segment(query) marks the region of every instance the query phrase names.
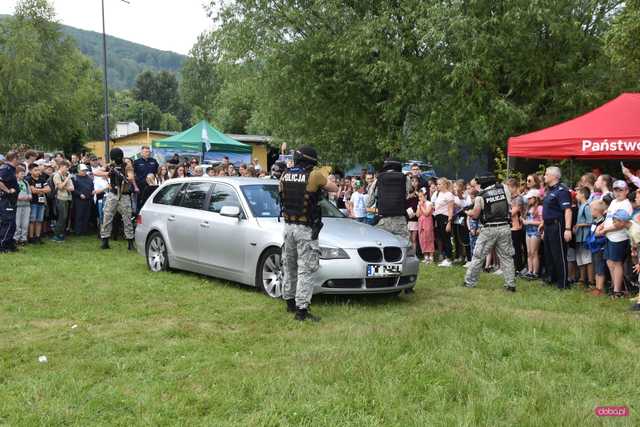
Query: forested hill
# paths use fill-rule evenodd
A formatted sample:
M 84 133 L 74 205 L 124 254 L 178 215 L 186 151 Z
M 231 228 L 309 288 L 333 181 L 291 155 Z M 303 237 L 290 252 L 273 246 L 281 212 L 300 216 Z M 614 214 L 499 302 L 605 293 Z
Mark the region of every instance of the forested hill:
M 107 39 L 108 61 L 108 74 L 110 87 L 114 89 L 126 89 L 134 86 L 137 75 L 146 70 L 158 71 L 165 70 L 178 73 L 187 57 L 173 52 L 159 50 L 108 35 Z M 75 40 L 81 52 L 90 57 L 98 66 L 102 67 L 102 34 L 96 32 L 83 30 L 68 26 L 62 25 L 63 32 Z M 1 20 L 8 15 L 0 15 Z

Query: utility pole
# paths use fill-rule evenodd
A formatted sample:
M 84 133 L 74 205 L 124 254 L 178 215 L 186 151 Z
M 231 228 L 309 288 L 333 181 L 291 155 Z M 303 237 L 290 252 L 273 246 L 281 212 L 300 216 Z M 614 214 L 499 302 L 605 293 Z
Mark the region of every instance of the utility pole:
M 109 128 L 110 130 L 109 121 L 109 111 L 108 88 L 107 63 L 107 50 L 106 41 L 104 0 L 101 1 L 102 11 L 102 25 L 103 33 L 102 31 L 103 51 L 103 69 L 104 91 L 104 150 L 106 162 L 109 162 L 109 149 L 110 141 Z M 129 4 L 129 0 L 120 0 L 123 2 Z

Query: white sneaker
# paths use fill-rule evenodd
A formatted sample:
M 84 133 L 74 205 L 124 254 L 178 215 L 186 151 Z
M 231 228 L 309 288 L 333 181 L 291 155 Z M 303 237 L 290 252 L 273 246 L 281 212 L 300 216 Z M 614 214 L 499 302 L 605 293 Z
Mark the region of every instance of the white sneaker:
M 445 259 L 440 263 L 437 265 L 440 267 L 450 267 L 452 264 L 450 260 L 446 259 Z
M 504 272 L 500 269 L 498 269 L 494 271 L 493 274 L 498 275 L 502 275 L 503 273 Z
M 463 267 L 465 268 L 469 268 L 471 265 L 471 261 L 467 261 L 464 265 Z

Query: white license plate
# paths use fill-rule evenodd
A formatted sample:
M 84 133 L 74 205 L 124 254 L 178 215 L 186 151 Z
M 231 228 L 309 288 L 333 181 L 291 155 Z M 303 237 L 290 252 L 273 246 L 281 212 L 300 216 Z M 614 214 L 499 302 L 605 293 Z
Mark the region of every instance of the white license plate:
M 367 265 L 367 277 L 379 277 L 396 276 L 401 274 L 402 270 L 402 265 L 398 264 L 390 264 L 384 265 L 372 264 Z

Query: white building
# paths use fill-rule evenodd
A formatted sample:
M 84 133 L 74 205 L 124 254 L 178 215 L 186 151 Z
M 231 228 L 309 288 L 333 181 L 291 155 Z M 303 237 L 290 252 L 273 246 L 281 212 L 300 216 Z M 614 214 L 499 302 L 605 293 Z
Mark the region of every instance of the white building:
M 118 138 L 126 136 L 130 134 L 136 133 L 140 131 L 139 127 L 136 122 L 130 121 L 132 122 L 117 122 L 115 130 L 113 136 L 114 138 Z

